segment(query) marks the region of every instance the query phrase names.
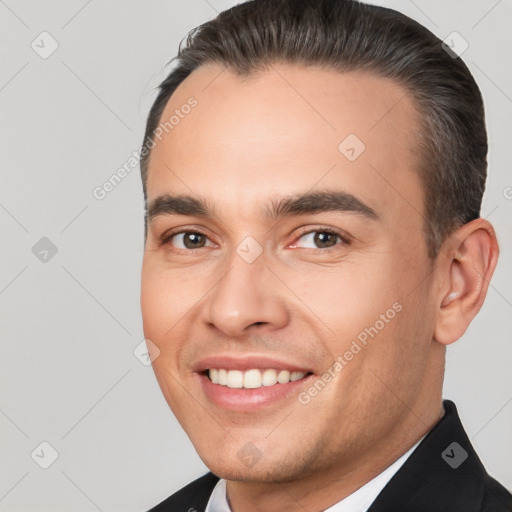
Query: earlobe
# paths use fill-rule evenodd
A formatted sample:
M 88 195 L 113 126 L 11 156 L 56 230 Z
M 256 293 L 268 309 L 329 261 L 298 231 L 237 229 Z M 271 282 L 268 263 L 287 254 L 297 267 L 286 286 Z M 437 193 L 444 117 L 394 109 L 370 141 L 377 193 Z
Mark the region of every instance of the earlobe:
M 445 263 L 441 269 L 445 286 L 440 290 L 438 311 L 434 333 L 434 339 L 440 343 L 447 345 L 453 343 L 463 335 L 469 325 L 480 309 L 485 298 L 492 275 L 496 266 L 499 251 L 495 233 L 490 223 L 483 219 L 476 219 L 458 229 L 445 243 L 441 249 L 445 257 Z

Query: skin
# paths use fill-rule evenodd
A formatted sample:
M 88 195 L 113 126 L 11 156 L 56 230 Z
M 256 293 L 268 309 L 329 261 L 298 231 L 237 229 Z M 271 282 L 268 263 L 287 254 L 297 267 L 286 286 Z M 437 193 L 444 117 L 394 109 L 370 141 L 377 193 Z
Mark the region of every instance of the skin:
M 164 396 L 205 464 L 218 476 L 228 479 L 227 492 L 233 512 L 324 510 L 371 480 L 426 434 L 443 414 L 441 397 L 446 345 L 460 337 L 480 308 L 499 254 L 495 234 L 489 222 L 479 219 L 459 228 L 445 241 L 435 262 L 429 258 L 423 232 L 424 193 L 416 170 L 418 165 L 419 114 L 407 92 L 395 82 L 365 73 L 345 73 L 280 64 L 254 76 L 242 78 L 217 64 L 209 64 L 193 72 L 170 98 L 162 119 L 167 119 L 193 95 L 199 104 L 152 150 L 147 186 L 148 204 L 163 194 L 189 195 L 206 200 L 215 216 L 160 214 L 150 219 L 143 264 L 141 302 L 145 335 L 161 352 L 152 364 Z M 306 406 L 294 396 L 252 412 L 228 411 L 208 401 L 192 368 L 200 357 L 219 354 L 273 356 L 309 367 L 318 378 L 349 348 L 353 340 L 397 302 L 402 308 Z M 271 202 L 295 193 L 342 190 L 353 195 L 377 212 L 378 220 L 353 212 L 317 212 L 268 220 L 262 213 Z M 348 134 L 356 134 L 367 149 L 352 163 L 337 148 Z M 162 234 L 196 229 L 206 236 L 203 248 L 185 248 L 182 235 L 161 242 Z M 263 253 L 250 265 L 236 253 L 236 247 L 249 235 L 261 245 Z M 350 238 L 350 244 L 333 235 L 331 248 L 319 247 L 305 231 L 325 232 L 326 228 Z M 247 467 L 236 453 L 251 441 L 262 456 L 252 467 Z

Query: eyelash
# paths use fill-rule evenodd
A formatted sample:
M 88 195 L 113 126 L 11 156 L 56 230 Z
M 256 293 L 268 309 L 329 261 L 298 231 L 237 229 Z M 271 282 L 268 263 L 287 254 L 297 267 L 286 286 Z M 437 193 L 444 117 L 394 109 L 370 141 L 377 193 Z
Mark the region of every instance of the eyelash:
M 305 227 L 299 229 L 299 233 L 296 235 L 292 244 L 296 244 L 298 240 L 307 235 L 313 233 L 326 233 L 340 237 L 341 243 L 337 242 L 334 246 L 325 248 L 298 248 L 301 249 L 327 252 L 335 249 L 340 245 L 350 245 L 352 241 L 351 237 L 330 227 L 324 226 L 319 226 L 313 229 L 309 229 Z M 167 232 L 162 235 L 160 239 L 161 246 L 169 244 L 173 237 L 182 234 L 189 234 L 191 233 L 204 236 L 209 239 L 208 235 L 199 230 L 190 228 L 192 229 L 182 229 L 179 231 L 171 232 Z M 180 254 L 194 252 L 198 249 L 185 249 L 174 248 L 172 249 Z
M 172 232 L 167 232 L 162 235 L 160 241 L 160 245 L 165 245 L 170 244 L 171 239 L 176 236 L 182 234 L 195 234 L 204 236 L 207 238 L 209 238 L 207 234 L 200 231 L 196 229 L 182 229 L 178 231 Z M 189 253 L 193 251 L 192 249 L 183 249 L 173 248 L 179 252 L 184 251 Z
M 319 226 L 313 229 L 305 227 L 306 228 L 300 228 L 298 234 L 295 238 L 294 242 L 307 235 L 313 233 L 325 233 L 329 234 L 334 235 L 340 238 L 341 244 L 337 242 L 334 246 L 326 248 L 318 248 L 314 249 L 308 248 L 300 248 L 298 249 L 312 250 L 326 252 L 331 250 L 335 250 L 339 245 L 350 245 L 352 240 L 347 234 L 336 230 L 331 227 L 325 226 Z

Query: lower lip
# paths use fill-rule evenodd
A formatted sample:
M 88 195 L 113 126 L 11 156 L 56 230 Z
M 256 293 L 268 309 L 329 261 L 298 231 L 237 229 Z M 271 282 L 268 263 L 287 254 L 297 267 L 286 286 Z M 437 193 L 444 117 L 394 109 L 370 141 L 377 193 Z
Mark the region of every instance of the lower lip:
M 216 405 L 224 409 L 238 411 L 247 411 L 259 409 L 284 400 L 296 397 L 300 389 L 308 386 L 313 374 L 299 380 L 282 384 L 279 383 L 271 386 L 263 386 L 259 388 L 252 389 L 246 388 L 230 388 L 226 386 L 215 384 L 204 374 L 196 374 L 199 378 L 203 390 L 208 399 Z

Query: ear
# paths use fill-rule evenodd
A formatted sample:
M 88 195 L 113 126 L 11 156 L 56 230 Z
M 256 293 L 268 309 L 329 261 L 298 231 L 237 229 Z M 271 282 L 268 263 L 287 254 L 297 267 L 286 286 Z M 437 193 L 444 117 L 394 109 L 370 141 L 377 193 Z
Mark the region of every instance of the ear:
M 440 343 L 446 345 L 452 343 L 461 337 L 480 309 L 486 296 L 489 284 L 498 260 L 499 248 L 495 233 L 491 224 L 484 219 L 477 219 L 464 225 L 455 231 L 442 245 L 438 259 L 440 266 L 442 283 L 437 299 L 437 317 L 434 332 L 434 339 Z

